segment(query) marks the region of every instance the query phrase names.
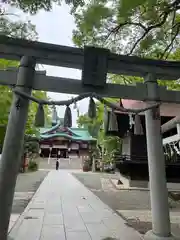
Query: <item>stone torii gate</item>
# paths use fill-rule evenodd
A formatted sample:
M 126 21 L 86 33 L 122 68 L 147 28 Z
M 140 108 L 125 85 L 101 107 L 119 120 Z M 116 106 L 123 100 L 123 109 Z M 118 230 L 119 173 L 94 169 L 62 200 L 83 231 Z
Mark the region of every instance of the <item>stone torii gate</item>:
M 32 89 L 55 92 L 75 94 L 80 94 L 88 92 L 93 92 L 98 94 L 103 97 L 122 98 L 146 101 L 147 105 L 151 102 L 167 102 L 180 103 L 180 92 L 174 91 L 169 91 L 164 87 L 158 86 L 157 79 L 166 80 L 177 80 L 180 76 L 180 62 L 173 62 L 143 59 L 136 57 L 131 57 L 114 54 L 105 49 L 86 47 L 82 49 L 55 45 L 38 42 L 33 42 L 0 36 L 0 57 L 11 60 L 20 60 L 20 64 L 18 72 L 11 70 L 0 70 L 0 84 L 14 86 L 15 89 L 27 94 L 31 94 Z M 165 168 L 161 131 L 160 115 L 158 107 L 145 111 L 147 139 L 148 158 L 150 181 L 150 190 L 152 214 L 152 231 L 146 232 L 145 239 L 169 240 L 174 238 L 171 234 L 168 201 L 168 194 L 166 185 Z M 0 166 L 0 240 L 7 240 L 8 228 L 12 205 L 16 180 L 19 168 L 25 127 L 28 111 L 29 100 L 25 98 L 20 98 L 16 93 L 14 95 L 5 138 Z M 57 77 L 46 76 L 46 74 L 34 71 L 37 63 L 71 68 L 82 69 L 82 80 L 68 79 Z M 139 76 L 144 78 L 144 83 L 133 86 L 127 86 L 123 85 L 106 83 L 106 79 L 107 73 L 134 76 Z

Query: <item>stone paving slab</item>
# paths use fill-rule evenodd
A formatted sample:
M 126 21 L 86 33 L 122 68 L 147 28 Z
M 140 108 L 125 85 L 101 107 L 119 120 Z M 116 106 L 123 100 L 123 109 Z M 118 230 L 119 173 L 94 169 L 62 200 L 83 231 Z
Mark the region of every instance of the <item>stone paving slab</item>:
M 147 210 L 116 210 L 121 214 L 125 217 L 125 218 L 130 219 L 136 218 L 140 220 L 140 221 L 144 221 L 151 222 L 152 220 L 151 211 Z M 170 212 L 170 215 L 171 223 L 175 223 L 180 224 L 180 213 L 179 211 L 177 212 Z
M 15 224 L 18 219 L 20 216 L 20 214 L 11 214 L 9 225 L 9 232 Z
M 27 200 L 27 201 L 32 198 L 32 197 L 34 193 L 35 192 L 15 192 L 14 197 L 14 199 L 15 201 L 20 200 Z M 20 216 L 20 214 L 18 213 L 12 213 L 10 219 L 9 227 L 9 231 L 11 230 Z
M 62 170 L 58 171 L 53 170 L 49 173 L 32 199 L 25 211 L 20 217 L 10 232 L 9 239 L 18 240 L 45 240 L 50 239 L 54 240 L 58 239 L 65 240 L 75 240 L 79 239 L 88 240 L 102 240 L 108 238 L 124 240 L 141 240 L 142 238 L 140 234 L 132 228 L 127 226 L 125 221 L 118 215 L 114 212 L 96 196 L 77 180 L 67 171 Z
M 152 220 L 151 211 L 147 210 L 117 210 L 119 213 L 127 219 L 129 225 L 136 229 L 143 234 L 152 228 Z M 173 235 L 176 236 L 177 239 L 180 239 L 180 213 L 179 211 L 177 212 L 174 211 L 170 212 L 171 230 Z

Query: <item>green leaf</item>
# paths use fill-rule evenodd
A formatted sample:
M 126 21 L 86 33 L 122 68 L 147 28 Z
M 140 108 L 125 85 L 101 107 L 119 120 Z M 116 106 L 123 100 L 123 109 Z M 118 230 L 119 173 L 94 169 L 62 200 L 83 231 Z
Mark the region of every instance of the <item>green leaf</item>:
M 128 55 L 132 48 L 133 50 L 132 54 L 142 57 L 153 58 L 160 58 L 163 52 L 174 38 L 173 47 L 169 51 L 174 52 L 179 46 L 179 40 L 178 36 L 173 38 L 174 35 L 178 29 L 179 12 L 170 8 L 171 2 L 164 0 L 139 0 L 135 1 L 129 0 L 121 0 L 109 1 L 111 2 L 96 0 L 98 1 L 90 1 L 89 4 L 79 7 L 77 11 L 74 14 L 76 24 L 76 28 L 73 32 L 73 42 L 79 46 L 92 45 L 107 48 L 116 53 Z M 167 9 L 171 9 L 171 11 L 165 20 L 166 22 L 162 21 L 167 14 Z M 173 16 L 172 12 L 175 12 L 175 19 Z M 161 54 L 157 53 L 161 51 Z M 174 24 L 175 26 L 171 29 Z M 147 34 L 143 34 L 147 32 Z
M 148 49 L 153 43 L 153 36 L 152 35 L 148 35 L 141 41 L 140 46 L 142 49 Z
M 135 1 L 129 0 L 120 0 L 119 3 L 119 15 L 120 17 L 124 17 L 126 18 L 132 11 L 132 10 L 141 5 L 145 3 L 147 1 L 145 0 L 133 0 Z
M 111 14 L 111 13 L 110 9 L 102 4 L 91 4 L 87 9 L 84 15 L 84 21 L 81 23 L 80 27 L 82 32 L 86 33 L 90 32 L 93 28 L 99 28 L 101 24 L 101 22 L 105 17 L 105 19 L 109 17 Z

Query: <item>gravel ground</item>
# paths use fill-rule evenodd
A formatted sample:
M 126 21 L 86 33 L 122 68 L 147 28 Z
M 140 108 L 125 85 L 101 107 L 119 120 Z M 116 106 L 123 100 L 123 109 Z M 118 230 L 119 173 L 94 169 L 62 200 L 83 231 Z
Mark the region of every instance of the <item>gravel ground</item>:
M 13 204 L 12 211 L 13 214 L 21 214 L 24 210 L 28 204 L 34 194 L 46 176 L 48 172 L 49 171 L 39 171 L 35 172 L 19 174 L 17 179 L 14 198 Z
M 135 190 L 131 191 L 127 190 L 118 190 L 113 192 L 111 188 L 110 191 L 104 191 L 104 189 L 102 185 L 102 179 L 108 179 L 115 176 L 112 175 L 114 174 L 110 174 L 94 173 L 96 174 L 88 173 L 73 173 L 74 176 L 88 188 L 93 192 L 103 201 L 108 205 L 114 210 L 121 209 L 121 210 L 148 209 L 150 210 L 150 203 L 149 192 L 145 191 L 141 191 Z
M 108 183 L 108 187 L 103 186 L 102 182 L 109 182 L 103 180 L 105 179 L 116 178 L 114 175 L 98 173 L 92 174 L 94 173 L 73 173 L 74 176 L 97 196 L 106 204 L 115 211 L 122 217 L 126 220 L 128 225 L 134 228 L 142 234 L 146 233 L 148 230 L 152 229 L 152 226 L 150 210 L 150 200 L 149 191 L 133 190 L 118 190 L 109 185 Z M 180 235 L 180 203 L 173 203 L 173 208 L 171 208 L 171 226 L 174 234 Z

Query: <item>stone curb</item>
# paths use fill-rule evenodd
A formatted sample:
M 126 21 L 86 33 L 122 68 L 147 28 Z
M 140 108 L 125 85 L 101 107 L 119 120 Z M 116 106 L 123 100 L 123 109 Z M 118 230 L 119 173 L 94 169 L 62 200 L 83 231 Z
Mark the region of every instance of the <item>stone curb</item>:
M 110 178 L 110 180 L 114 187 L 118 190 L 132 190 L 145 191 L 149 191 L 149 189 L 147 188 L 137 188 L 135 187 L 123 188 L 124 187 L 120 188 L 118 184 L 114 183 L 116 182 L 112 180 L 115 180 Z M 116 181 L 118 181 L 117 179 Z

